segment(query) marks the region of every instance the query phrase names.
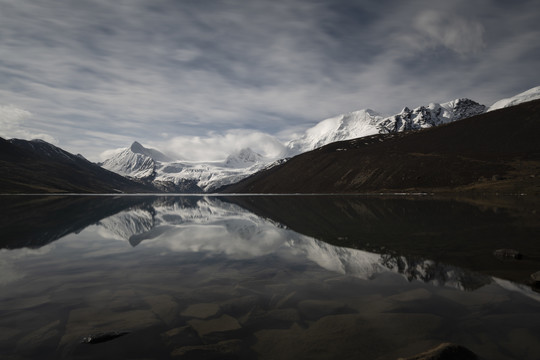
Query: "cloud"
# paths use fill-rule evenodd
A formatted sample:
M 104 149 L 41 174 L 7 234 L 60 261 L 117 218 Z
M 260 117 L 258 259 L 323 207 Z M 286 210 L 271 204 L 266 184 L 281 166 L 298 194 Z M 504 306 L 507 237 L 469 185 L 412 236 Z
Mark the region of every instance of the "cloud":
M 191 144 L 190 137 L 216 144 L 234 129 L 271 134 L 284 140 L 323 119 L 342 113 L 367 108 L 390 115 L 405 106 L 413 107 L 432 102 L 441 102 L 464 96 L 490 103 L 536 85 L 531 75 L 539 66 L 538 42 L 530 35 L 539 31 L 540 18 L 531 1 L 516 1 L 509 4 L 492 0 L 437 2 L 422 0 L 377 2 L 336 0 L 303 0 L 194 2 L 190 1 L 90 1 L 44 0 L 40 1 L 0 0 L 0 54 L 0 98 L 3 104 L 14 103 L 36 115 L 18 122 L 19 128 L 35 134 L 51 134 L 69 150 L 96 159 L 104 149 L 128 146 L 131 141 L 164 144 L 164 134 L 182 144 Z M 176 153 L 192 152 L 170 142 L 166 142 Z M 222 145 L 216 153 L 229 148 Z
M 210 133 L 205 136 L 185 137 L 175 137 L 164 143 L 153 143 L 152 145 L 175 158 L 194 161 L 212 161 L 223 160 L 230 154 L 245 148 L 250 148 L 256 152 L 270 159 L 277 159 L 285 152 L 285 146 L 276 138 L 268 134 L 256 131 L 236 129 L 238 130 L 230 130 L 222 134 L 214 133 Z
M 27 110 L 21 109 L 10 104 L 11 105 L 0 105 L 0 136 L 7 139 L 12 138 L 29 139 L 27 140 L 36 139 L 41 139 L 53 144 L 57 144 L 59 142 L 54 137 L 48 134 L 35 132 L 33 129 L 28 129 L 24 128 L 24 123 L 32 117 L 32 113 Z
M 480 23 L 460 16 L 431 10 L 427 10 L 420 13 L 414 21 L 414 25 L 417 30 L 431 40 L 431 45 L 441 45 L 459 54 L 463 55 L 476 54 L 486 47 L 483 38 L 485 29 Z

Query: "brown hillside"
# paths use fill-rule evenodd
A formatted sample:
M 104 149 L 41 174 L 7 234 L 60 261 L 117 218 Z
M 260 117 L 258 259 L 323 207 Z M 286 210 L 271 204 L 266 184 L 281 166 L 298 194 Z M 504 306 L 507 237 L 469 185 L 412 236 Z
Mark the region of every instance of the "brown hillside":
M 380 135 L 333 143 L 313 151 L 296 156 L 284 164 L 256 174 L 223 190 L 230 193 L 352 193 L 408 191 L 471 191 L 540 193 L 540 100 L 537 100 L 473 117 L 439 127 L 414 132 Z

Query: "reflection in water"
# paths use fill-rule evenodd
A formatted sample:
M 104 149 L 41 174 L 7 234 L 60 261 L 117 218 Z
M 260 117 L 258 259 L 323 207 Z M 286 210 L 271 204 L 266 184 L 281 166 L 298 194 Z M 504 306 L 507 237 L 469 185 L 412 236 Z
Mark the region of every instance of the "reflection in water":
M 489 232 L 489 222 L 505 235 L 502 224 L 512 227 L 517 217 L 500 211 L 487 213 L 471 205 L 429 200 L 415 201 L 349 197 L 226 197 L 192 197 L 152 198 L 73 198 L 32 201 L 31 218 L 41 220 L 25 232 L 9 222 L 3 224 L 3 233 L 8 235 L 0 252 L 0 352 L 18 358 L 146 358 L 280 358 L 350 358 L 393 359 L 418 353 L 445 341 L 459 342 L 483 357 L 493 359 L 535 359 L 539 352 L 540 296 L 527 286 L 492 275 L 509 273 L 508 268 L 534 266 L 536 254 L 520 239 L 530 259 L 523 262 L 501 262 L 491 255 L 496 236 L 464 246 L 463 239 L 470 240 L 469 227 Z M 82 338 L 121 333 L 126 335 L 96 345 L 80 344 Z M 475 258 L 481 263 L 471 270 L 462 263 L 441 261 L 459 259 L 460 254 Z M 63 201 L 72 219 L 78 219 L 77 226 L 48 217 L 61 214 Z M 428 236 L 438 239 L 437 245 L 420 253 Z M 25 207 L 14 200 L 10 207 L 23 217 Z M 459 231 L 458 252 L 447 238 Z M 520 227 L 536 229 L 520 217 Z M 23 247 L 18 247 L 15 236 L 23 234 Z M 494 260 L 503 270 L 491 268 Z
M 302 256 L 331 271 L 355 276 L 364 279 L 372 279 L 377 274 L 387 271 L 392 271 L 404 275 L 409 281 L 418 280 L 436 285 L 446 285 L 465 290 L 473 290 L 491 282 L 491 278 L 462 269 L 419 258 L 407 257 L 388 253 L 380 254 L 342 247 L 337 247 L 291 231 L 277 224 L 261 218 L 239 207 L 222 201 L 216 198 L 201 198 L 195 203 L 176 203 L 173 199 L 127 210 L 100 221 L 97 231 L 101 236 L 128 241 L 132 246 L 136 246 L 144 240 L 154 240 L 149 246 L 165 247 L 173 251 L 190 252 L 206 252 L 208 256 L 212 254 L 224 254 L 233 259 L 248 259 L 285 250 L 297 256 Z M 224 234 L 228 241 L 223 241 Z

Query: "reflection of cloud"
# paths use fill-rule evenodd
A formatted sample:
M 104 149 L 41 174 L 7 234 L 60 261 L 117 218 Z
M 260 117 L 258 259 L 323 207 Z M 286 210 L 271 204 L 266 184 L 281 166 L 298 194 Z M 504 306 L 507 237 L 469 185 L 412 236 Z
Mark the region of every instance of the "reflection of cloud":
M 12 282 L 16 281 L 24 277 L 23 273 L 17 270 L 14 264 L 4 259 L 0 259 L 0 285 L 5 285 Z
M 55 248 L 56 245 L 50 244 L 37 249 L 23 248 L 11 250 L 5 249 L 0 249 L 0 285 L 4 285 L 21 279 L 25 277 L 24 267 L 17 266 L 17 263 L 27 258 L 36 257 L 44 255 L 51 252 L 51 250 Z
M 175 227 L 155 238 L 150 242 L 145 242 L 145 245 L 154 246 L 165 247 L 173 251 L 184 252 L 204 252 L 210 255 L 226 255 L 232 259 L 247 259 L 259 257 L 277 252 L 286 242 L 284 234 L 273 226 L 258 224 L 252 224 L 257 227 L 254 232 L 255 236 L 247 238 L 240 233 L 232 231 L 229 224 L 209 224 L 197 225 L 180 226 Z

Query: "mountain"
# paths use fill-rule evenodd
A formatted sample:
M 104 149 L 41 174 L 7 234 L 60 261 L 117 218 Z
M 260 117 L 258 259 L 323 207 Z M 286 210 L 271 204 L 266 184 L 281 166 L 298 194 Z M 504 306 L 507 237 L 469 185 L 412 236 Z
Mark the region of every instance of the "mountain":
M 146 148 L 135 141 L 130 147 L 125 149 L 103 162 L 101 166 L 106 169 L 156 187 L 165 192 L 199 193 L 210 192 L 221 187 L 238 181 L 268 166 L 269 160 L 249 148 L 242 149 L 229 155 L 224 161 L 214 161 L 200 162 L 173 160 L 156 150 Z
M 267 159 L 249 148 L 245 148 L 231 154 L 223 161 L 203 162 L 174 161 L 157 150 L 146 148 L 136 141 L 130 146 L 100 164 L 106 169 L 156 187 L 163 191 L 191 193 L 211 192 L 224 186 L 237 182 L 258 171 L 274 166 L 275 159 Z M 431 104 L 426 107 L 422 106 L 412 110 L 405 108 L 401 113 L 386 118 L 371 110 L 362 110 L 340 115 L 322 121 L 308 130 L 299 138 L 289 142 L 284 157 L 290 157 L 322 146 L 333 142 L 382 133 L 391 133 L 436 126 L 484 112 L 486 107 L 468 99 L 457 99 L 443 104 Z
M 90 162 L 80 155 L 74 155 L 42 140 L 33 140 L 29 141 L 16 139 L 6 140 L 0 137 L 0 192 L 5 193 L 64 193 L 68 192 L 89 193 L 153 192 L 155 189 L 131 181 L 117 174 L 104 169 L 96 164 Z
M 440 104 L 432 103 L 427 106 L 421 106 L 411 110 L 406 106 L 400 113 L 388 117 L 384 117 L 372 110 L 361 110 L 324 120 L 308 130 L 300 138 L 292 140 L 287 144 L 288 156 L 292 156 L 315 149 L 333 142 L 363 137 L 378 134 L 385 134 L 427 128 L 459 120 L 485 112 L 486 107 L 469 99 L 463 98 Z
M 281 159 L 268 159 L 248 148 L 243 149 L 224 157 L 224 161 L 212 161 L 200 162 L 173 160 L 156 150 L 146 148 L 137 142 L 105 161 L 102 165 L 105 168 L 144 183 L 153 185 L 163 191 L 193 193 L 212 192 L 239 181 L 259 171 L 271 168 L 286 161 L 292 157 L 335 142 L 372 136 L 379 134 L 391 134 L 424 129 L 446 124 L 481 114 L 486 112 L 486 107 L 467 98 L 461 98 L 441 104 L 435 103 L 411 109 L 405 107 L 400 113 L 385 117 L 370 109 L 362 110 L 336 116 L 322 121 L 307 130 L 299 137 L 288 142 Z M 533 98 L 540 92 L 540 87 L 503 101 L 507 106 Z
M 163 154 L 157 150 L 145 148 L 139 142 L 134 142 L 130 147 L 125 149 L 112 157 L 101 164 L 104 168 L 124 176 L 129 176 L 134 178 L 143 179 L 151 178 L 155 176 L 156 162 L 162 160 L 168 161 L 168 158 Z
M 487 111 L 492 111 L 507 107 L 514 106 L 526 102 L 538 99 L 540 99 L 540 86 L 538 86 L 516 95 L 512 97 L 500 100 L 493 104 Z
M 462 191 L 466 190 L 540 193 L 540 143 L 536 137 L 540 132 L 540 100 L 537 100 L 471 117 L 444 125 L 413 132 L 382 134 L 333 143 L 312 151 L 299 155 L 280 165 L 258 173 L 226 188 L 223 192 L 236 193 L 343 193 L 421 191 Z

